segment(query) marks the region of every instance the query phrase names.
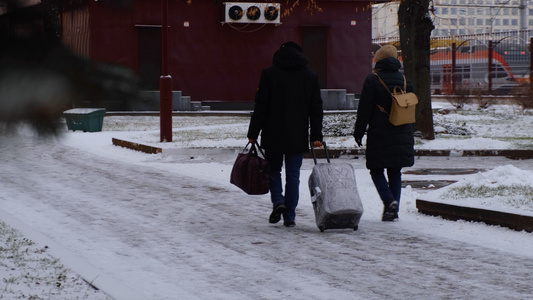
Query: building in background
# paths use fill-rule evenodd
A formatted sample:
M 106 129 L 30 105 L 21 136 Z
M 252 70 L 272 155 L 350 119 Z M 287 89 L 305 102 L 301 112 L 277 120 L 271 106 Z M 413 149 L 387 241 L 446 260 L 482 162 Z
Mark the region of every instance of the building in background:
M 461 35 L 484 34 L 533 29 L 533 1 L 529 0 L 436 0 L 430 4 L 429 8 L 435 27 L 432 33 L 433 37 L 440 37 Z M 372 38 L 379 38 L 398 37 L 397 14 L 399 1 L 376 4 L 372 5 Z

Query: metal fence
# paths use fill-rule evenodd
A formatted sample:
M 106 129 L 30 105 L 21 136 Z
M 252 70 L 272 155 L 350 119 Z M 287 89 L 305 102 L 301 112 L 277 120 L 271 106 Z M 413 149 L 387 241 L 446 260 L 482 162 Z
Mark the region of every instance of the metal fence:
M 434 94 L 444 94 L 451 95 L 460 93 L 509 94 L 517 93 L 520 87 L 530 83 L 530 75 L 533 69 L 530 48 L 533 32 L 529 31 L 513 31 L 488 34 L 481 34 L 446 37 L 436 37 L 431 39 L 430 49 L 431 87 Z M 398 49 L 401 60 L 401 50 L 399 38 L 393 39 L 373 39 L 373 52 L 386 44 L 394 44 Z

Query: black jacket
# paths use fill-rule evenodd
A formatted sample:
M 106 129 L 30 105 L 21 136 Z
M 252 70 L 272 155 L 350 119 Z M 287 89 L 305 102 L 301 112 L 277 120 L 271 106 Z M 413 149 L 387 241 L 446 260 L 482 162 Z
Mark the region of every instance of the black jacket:
M 408 167 L 414 165 L 414 146 L 413 125 L 409 124 L 397 126 L 392 125 L 388 120 L 388 115 L 380 110 L 377 104 L 389 112 L 392 99 L 390 94 L 381 83 L 374 73 L 368 75 L 364 82 L 357 113 L 357 117 L 353 134 L 355 139 L 360 141 L 367 131 L 366 165 L 368 169 L 381 168 L 395 168 Z M 376 71 L 391 91 L 397 86 L 403 89 L 404 83 L 404 77 L 399 71 L 401 64 L 397 59 L 389 57 L 378 61 L 375 66 Z M 408 79 L 407 82 L 407 92 L 412 92 L 413 88 Z
M 291 47 L 282 47 L 274 55 L 272 65 L 263 70 L 255 97 L 254 111 L 250 123 L 247 137 L 256 140 L 261 132 L 261 147 L 265 149 L 283 153 L 301 153 L 309 151 L 309 127 L 311 141 L 322 141 L 322 123 L 323 117 L 322 100 L 320 94 L 320 88 L 317 75 L 306 67 L 308 62 L 301 52 Z

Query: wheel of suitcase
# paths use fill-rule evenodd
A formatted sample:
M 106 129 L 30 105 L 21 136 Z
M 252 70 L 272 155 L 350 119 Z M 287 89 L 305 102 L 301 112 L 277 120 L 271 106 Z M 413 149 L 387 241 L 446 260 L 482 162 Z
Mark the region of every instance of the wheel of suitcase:
M 355 230 L 353 231 L 357 231 L 359 226 L 357 225 L 355 225 L 353 229 Z
M 322 232 L 324 232 L 324 230 L 325 230 L 323 226 L 319 226 L 319 230 Z

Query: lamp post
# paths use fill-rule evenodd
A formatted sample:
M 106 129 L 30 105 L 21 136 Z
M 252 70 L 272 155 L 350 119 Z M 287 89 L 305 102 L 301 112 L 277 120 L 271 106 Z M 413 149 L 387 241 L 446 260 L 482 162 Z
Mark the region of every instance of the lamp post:
M 161 40 L 162 56 L 162 63 L 161 68 L 162 72 L 159 83 L 160 91 L 160 142 L 172 142 L 172 80 L 168 70 L 168 0 L 162 0 L 161 6 L 162 22 Z

